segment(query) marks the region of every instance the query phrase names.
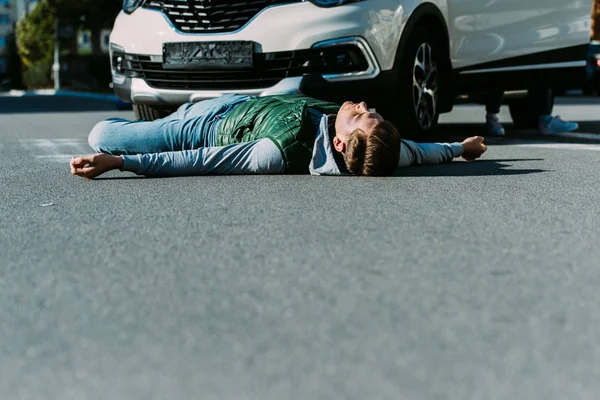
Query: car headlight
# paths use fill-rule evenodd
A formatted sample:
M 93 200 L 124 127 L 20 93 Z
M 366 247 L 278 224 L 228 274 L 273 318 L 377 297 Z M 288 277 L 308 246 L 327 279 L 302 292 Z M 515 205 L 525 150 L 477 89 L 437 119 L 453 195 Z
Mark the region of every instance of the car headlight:
M 318 6 L 323 7 L 330 7 L 342 5 L 356 2 L 363 1 L 365 0 L 309 0 L 313 3 Z
M 123 0 L 123 9 L 126 13 L 130 14 L 138 8 L 143 4 L 145 0 Z

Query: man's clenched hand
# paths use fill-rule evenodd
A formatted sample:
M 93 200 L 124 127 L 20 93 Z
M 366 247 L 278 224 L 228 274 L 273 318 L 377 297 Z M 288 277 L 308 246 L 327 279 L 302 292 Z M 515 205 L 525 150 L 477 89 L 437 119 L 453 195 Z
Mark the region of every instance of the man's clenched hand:
M 487 149 L 487 147 L 484 143 L 484 138 L 480 136 L 475 136 L 466 139 L 461 143 L 464 149 L 462 156 L 466 161 L 472 161 L 480 157 Z
M 115 156 L 104 154 L 94 154 L 86 156 L 73 157 L 70 162 L 71 173 L 85 178 L 92 179 L 110 170 L 123 168 L 123 158 L 119 156 Z

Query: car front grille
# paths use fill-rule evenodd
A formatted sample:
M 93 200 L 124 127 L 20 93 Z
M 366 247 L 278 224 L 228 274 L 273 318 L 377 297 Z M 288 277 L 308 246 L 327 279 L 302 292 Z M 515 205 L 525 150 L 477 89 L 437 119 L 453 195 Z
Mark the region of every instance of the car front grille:
M 294 51 L 255 54 L 252 69 L 242 70 L 200 70 L 164 69 L 162 62 L 153 60 L 150 56 L 127 54 L 123 55 L 124 61 L 121 68 L 124 75 L 143 79 L 152 87 L 156 88 L 180 90 L 223 90 L 258 89 L 272 87 L 285 78 L 316 74 L 337 74 L 363 71 L 368 68 L 368 64 L 362 52 L 355 46 L 350 44 L 329 48 L 300 50 Z M 340 55 L 345 55 L 341 63 Z
M 190 33 L 214 33 L 235 31 L 243 26 L 262 10 L 268 7 L 275 5 L 298 3 L 303 0 L 148 0 L 144 6 L 145 8 L 162 11 L 179 31 Z

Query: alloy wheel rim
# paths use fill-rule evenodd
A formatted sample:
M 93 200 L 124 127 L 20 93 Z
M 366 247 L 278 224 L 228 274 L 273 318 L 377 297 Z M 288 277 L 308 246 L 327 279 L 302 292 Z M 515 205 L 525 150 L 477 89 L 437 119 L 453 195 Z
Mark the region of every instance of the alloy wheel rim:
M 419 46 L 416 54 L 413 69 L 413 85 L 412 89 L 413 95 L 413 105 L 418 124 L 422 130 L 429 130 L 433 125 L 437 110 L 438 90 L 438 76 L 437 65 L 434 63 L 432 55 L 432 48 L 428 43 L 424 43 Z

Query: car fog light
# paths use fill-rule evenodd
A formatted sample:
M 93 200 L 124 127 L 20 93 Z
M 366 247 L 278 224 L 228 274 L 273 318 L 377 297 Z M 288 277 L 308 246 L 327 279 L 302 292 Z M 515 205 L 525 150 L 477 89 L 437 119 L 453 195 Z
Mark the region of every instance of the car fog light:
M 336 58 L 336 64 L 341 67 L 348 67 L 352 65 L 352 61 L 348 54 L 338 54 Z
M 123 57 L 121 56 L 117 56 L 114 63 L 114 67 L 117 72 L 122 73 L 123 73 Z

